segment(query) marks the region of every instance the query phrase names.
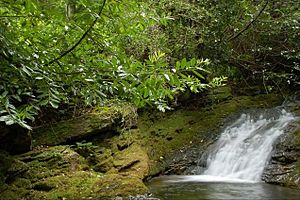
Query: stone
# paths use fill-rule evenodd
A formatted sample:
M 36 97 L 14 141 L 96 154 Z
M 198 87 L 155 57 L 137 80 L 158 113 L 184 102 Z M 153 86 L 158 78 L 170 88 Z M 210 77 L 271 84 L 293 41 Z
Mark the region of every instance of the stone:
M 141 179 L 148 175 L 149 168 L 148 163 L 149 165 L 149 159 L 147 153 L 143 150 L 141 146 L 137 144 L 133 144 L 126 149 L 117 153 L 114 158 L 113 164 L 120 174 L 124 174 L 132 176 L 135 176 Z
M 284 135 L 279 138 L 275 146 L 275 150 L 268 165 L 266 167 L 262 176 L 262 180 L 268 183 L 298 188 L 300 189 L 300 151 L 299 147 L 300 141 L 300 126 L 299 122 L 294 122 L 294 124 L 291 124 Z
M 129 129 L 136 126 L 137 122 L 137 115 L 136 110 L 133 106 L 129 105 L 125 105 L 121 106 L 99 107 L 94 109 L 94 110 L 79 117 L 57 122 L 57 123 L 48 125 L 40 128 L 35 129 L 32 134 L 33 140 L 33 146 L 44 145 L 49 145 L 68 144 L 73 143 L 87 139 L 87 138 L 96 137 L 100 139 L 110 138 L 118 134 L 119 134 L 119 129 Z

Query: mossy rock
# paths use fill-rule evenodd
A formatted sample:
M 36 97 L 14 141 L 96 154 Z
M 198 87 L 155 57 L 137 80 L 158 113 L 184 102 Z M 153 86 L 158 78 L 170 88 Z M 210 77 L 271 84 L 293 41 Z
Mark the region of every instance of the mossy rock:
M 29 197 L 31 199 L 48 199 L 46 200 L 57 199 L 111 199 L 117 196 L 127 197 L 130 195 L 143 194 L 149 191 L 148 190 L 141 180 L 136 177 L 117 175 L 118 174 L 101 175 L 94 172 L 78 171 L 79 172 L 52 177 L 37 183 L 40 187 L 40 191 L 37 190 L 31 193 Z
M 114 158 L 111 156 L 110 156 L 103 161 L 99 163 L 94 166 L 93 167 L 94 170 L 98 172 L 105 173 L 113 169 L 114 169 L 114 165 L 113 164 Z
M 65 199 L 82 199 L 85 197 L 90 197 L 93 192 L 92 187 L 101 175 L 99 175 L 93 172 L 85 171 L 78 171 L 76 172 L 72 172 L 64 173 L 54 176 L 42 179 L 34 184 L 33 188 L 30 192 L 30 194 L 25 198 L 30 199 Z
M 148 175 L 149 167 L 149 159 L 147 154 L 144 149 L 143 150 L 141 146 L 137 144 L 133 144 L 124 150 L 117 153 L 114 158 L 113 164 L 120 174 L 135 176 L 141 179 L 143 179 Z
M 96 171 L 105 173 L 114 174 L 118 173 L 119 174 L 126 175 L 135 176 L 141 179 L 143 179 L 148 175 L 149 165 L 149 160 L 148 155 L 144 149 L 138 144 L 134 143 L 127 148 L 117 152 L 113 156 L 109 156 L 108 158 L 101 162 L 95 165 L 93 168 Z
M 110 199 L 117 196 L 123 197 L 127 197 L 131 195 L 134 196 L 140 194 L 144 194 L 148 192 L 149 192 L 148 188 L 146 187 L 141 179 L 135 176 L 122 175 L 114 174 L 109 174 L 104 176 L 99 180 L 95 186 L 94 186 L 99 197 Z
M 2 193 L 0 199 L 78 199 L 91 198 L 110 199 L 117 196 L 126 197 L 130 195 L 143 194 L 149 190 L 143 183 L 142 179 L 147 173 L 148 168 L 147 155 L 140 146 L 135 145 L 115 155 L 116 159 L 112 160 L 113 168 L 116 169 L 116 174 L 105 174 L 93 171 L 87 164 L 86 160 L 68 146 L 64 145 L 37 149 L 33 151 L 23 154 L 11 159 L 9 166 L 5 169 L 6 173 L 12 175 L 9 181 L 6 175 L 7 184 L 3 184 Z M 133 162 L 139 161 L 133 165 L 129 159 L 133 159 Z
M 13 186 L 6 186 L 6 188 L 5 189 L 1 191 L 0 200 L 14 200 L 23 199 L 27 199 L 26 196 L 30 195 L 31 192 L 25 188 L 21 187 Z
M 110 137 L 114 135 L 120 129 L 126 129 L 136 125 L 137 117 L 136 108 L 128 104 L 122 105 L 116 105 L 109 107 L 96 107 L 94 110 L 79 117 L 63 121 L 58 122 L 54 124 L 40 128 L 35 129 L 32 134 L 33 140 L 33 146 L 44 145 L 55 145 L 72 142 L 79 141 L 92 136 L 96 136 L 101 138 Z
M 68 146 L 56 146 L 54 147 L 50 147 L 36 150 L 20 155 L 16 158 L 22 161 L 26 164 L 27 168 L 25 172 L 20 176 L 27 179 L 34 183 L 42 179 L 68 172 L 73 171 L 81 170 L 86 168 L 86 161 L 78 153 L 74 151 Z

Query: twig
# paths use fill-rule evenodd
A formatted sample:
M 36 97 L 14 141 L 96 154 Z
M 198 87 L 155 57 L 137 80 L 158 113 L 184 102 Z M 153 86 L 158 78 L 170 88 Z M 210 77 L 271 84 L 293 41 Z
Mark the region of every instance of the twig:
M 50 65 L 59 60 L 75 49 L 83 40 L 94 26 L 99 18 L 103 10 L 106 3 L 106 0 L 104 0 L 102 5 L 98 14 L 98 16 L 96 16 L 96 18 L 90 26 L 78 41 L 69 49 L 56 58 L 51 61 L 47 64 L 46 65 L 46 66 Z
M 269 1 L 266 1 L 266 2 L 262 8 L 253 20 L 250 21 L 245 27 L 245 28 L 240 31 L 240 32 L 233 36 L 228 39 L 228 41 L 231 41 L 237 38 L 249 28 L 259 17 L 263 12 L 267 6 Z

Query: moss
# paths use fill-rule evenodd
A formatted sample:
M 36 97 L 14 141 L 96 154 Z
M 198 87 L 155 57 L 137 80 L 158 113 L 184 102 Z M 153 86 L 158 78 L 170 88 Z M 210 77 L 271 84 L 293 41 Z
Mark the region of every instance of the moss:
M 124 150 L 119 152 L 115 155 L 113 163 L 115 168 L 117 169 L 120 174 L 128 175 L 137 177 L 141 179 L 143 179 L 148 175 L 149 165 L 148 167 L 149 161 L 149 159 L 147 153 L 142 149 L 140 145 L 136 144 L 132 144 L 132 145 Z
M 266 107 L 272 107 L 280 102 L 280 97 L 273 95 L 259 95 L 251 97 L 244 96 L 240 97 L 233 97 L 228 90 L 215 91 L 211 97 L 215 103 L 209 106 L 192 110 L 180 109 L 166 113 L 143 113 L 136 123 L 136 111 L 132 106 L 106 107 L 100 107 L 79 118 L 59 123 L 48 129 L 41 129 L 34 136 L 36 145 L 51 143 L 55 144 L 65 141 L 69 137 L 76 137 L 80 134 L 88 134 L 109 124 L 116 123 L 119 128 L 124 128 L 120 134 L 108 139 L 96 139 L 91 143 L 81 143 L 72 148 L 66 145 L 50 147 L 36 147 L 33 151 L 16 157 L 24 165 L 20 167 L 28 170 L 14 179 L 11 184 L 7 185 L 6 197 L 17 193 L 14 199 L 26 198 L 31 199 L 78 199 L 89 198 L 110 199 L 117 196 L 126 197 L 130 195 L 142 194 L 148 191 L 142 180 L 148 175 L 154 174 L 164 169 L 165 165 L 165 158 L 189 143 L 200 142 L 204 139 L 210 142 L 206 137 L 211 131 L 219 128 L 227 116 L 243 108 Z M 137 125 L 139 129 L 125 129 Z M 13 167 L 8 167 L 7 171 Z
M 24 199 L 24 197 L 29 195 L 30 191 L 25 189 L 26 188 L 13 186 L 8 186 L 5 190 L 1 192 L 0 199 L 1 200 L 9 200 Z
M 129 128 L 132 126 L 136 126 L 136 120 L 137 116 L 135 108 L 129 104 L 119 105 L 118 104 L 108 107 L 97 107 L 92 111 L 90 113 L 86 113 L 79 117 L 59 122 L 55 124 L 37 129 L 33 131 L 32 135 L 33 139 L 33 146 L 44 145 L 55 145 L 64 143 L 70 140 L 74 140 L 82 138 L 105 131 L 110 130 L 116 130 L 121 127 L 122 128 Z
M 32 187 L 31 181 L 27 179 L 23 178 L 17 178 L 13 183 L 12 185 L 18 188 L 31 189 Z
M 64 198 L 69 199 L 80 199 L 84 197 L 89 197 L 89 194 L 92 193 L 91 189 L 91 185 L 93 185 L 99 175 L 92 172 L 78 171 L 79 172 L 61 174 L 56 176 L 50 177 L 37 182 L 35 185 L 34 189 L 28 197 L 28 199 L 60 199 Z
M 273 95 L 258 95 L 251 97 L 245 96 L 239 97 L 225 98 L 217 104 L 213 104 L 212 106 L 200 108 L 195 110 L 180 109 L 172 112 L 153 114 L 145 113 L 140 117 L 138 125 L 141 135 L 139 140 L 140 140 L 141 145 L 145 147 L 152 161 L 150 174 L 156 174 L 165 167 L 165 157 L 167 157 L 173 152 L 190 143 L 203 140 L 207 142 L 207 134 L 219 128 L 227 117 L 231 114 L 241 109 L 250 108 L 265 108 L 280 104 L 282 100 L 281 96 Z
M 47 189 L 52 188 L 48 191 L 33 191 L 29 197 L 31 199 L 64 199 L 62 198 L 71 199 L 83 199 L 89 198 L 93 199 L 98 198 L 103 199 L 110 198 L 117 196 L 121 196 L 126 197 L 133 194 L 139 194 L 147 192 L 148 190 L 141 180 L 135 177 L 117 175 L 117 174 L 102 175 L 92 172 L 79 171 L 79 172 L 62 175 L 49 178 L 38 183 Z
M 125 176 L 114 174 L 111 174 L 103 176 L 100 180 L 96 181 L 98 182 L 94 185 L 94 190 L 96 191 L 97 197 L 110 199 L 117 196 L 124 197 L 129 197 L 127 196 L 132 195 L 143 194 L 149 192 L 148 188 L 145 186 L 141 179 L 138 178 L 134 176 Z
M 7 173 L 7 172 L 12 164 L 13 160 L 13 159 L 7 152 L 0 150 L 0 189 L 3 184 L 4 184 Z
M 85 160 L 77 153 L 72 150 L 67 146 L 56 146 L 54 147 L 50 147 L 37 150 L 18 156 L 17 158 L 24 161 L 28 167 L 28 170 L 24 173 L 23 177 L 29 179 L 33 183 L 45 178 L 46 178 L 71 171 L 81 170 L 86 164 Z
M 206 98 L 209 102 L 216 103 L 217 103 L 231 99 L 232 99 L 233 95 L 232 97 L 232 92 L 230 87 L 219 87 L 217 88 L 216 88 L 210 91 L 208 95 L 207 94 Z

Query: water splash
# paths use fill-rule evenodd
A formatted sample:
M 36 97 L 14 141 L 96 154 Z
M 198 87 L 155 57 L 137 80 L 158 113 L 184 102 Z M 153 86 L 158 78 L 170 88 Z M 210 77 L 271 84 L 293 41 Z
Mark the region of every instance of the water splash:
M 221 136 L 215 145 L 214 149 L 210 154 L 207 161 L 208 168 L 202 173 L 207 177 L 217 177 L 217 179 L 225 180 L 230 179 L 234 180 L 255 181 L 260 181 L 264 169 L 270 157 L 273 147 L 273 143 L 278 137 L 284 133 L 284 129 L 288 124 L 290 122 L 294 120 L 294 117 L 289 113 L 284 110 L 282 110 L 278 116 L 271 118 L 262 114 L 256 119 L 249 114 L 242 114 L 240 118 L 233 124 L 225 129 Z

